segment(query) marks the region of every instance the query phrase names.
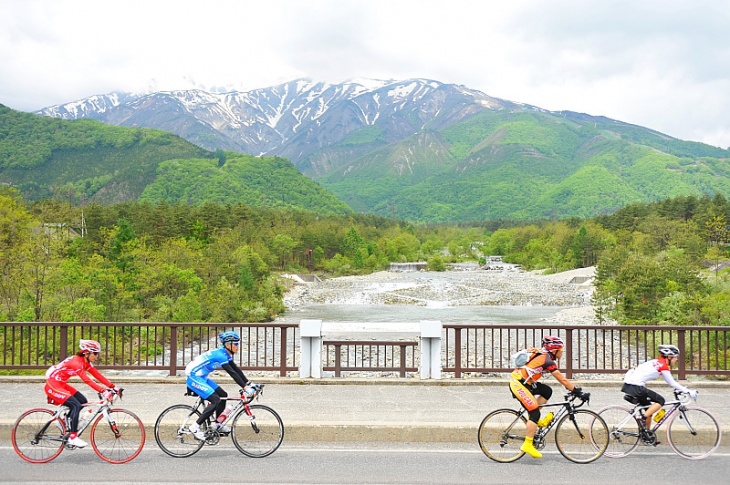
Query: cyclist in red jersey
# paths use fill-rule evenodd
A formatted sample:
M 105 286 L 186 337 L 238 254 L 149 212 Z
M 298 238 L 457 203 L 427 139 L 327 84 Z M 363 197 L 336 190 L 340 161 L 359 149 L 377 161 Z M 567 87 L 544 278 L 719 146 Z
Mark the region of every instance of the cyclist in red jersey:
M 77 436 L 79 417 L 82 406 L 88 402 L 85 396 L 67 383 L 72 376 L 78 376 L 97 392 L 102 393 L 105 399 L 111 400 L 114 392 L 118 392 L 119 388 L 102 375 L 93 365 L 98 358 L 101 347 L 100 343 L 94 340 L 80 340 L 79 350 L 76 354 L 53 366 L 46 372 L 47 380 L 44 388 L 49 404 L 64 405 L 69 408 L 69 435 L 68 444 L 78 447 L 84 447 L 88 444 Z M 106 389 L 90 378 L 88 373 L 103 384 Z

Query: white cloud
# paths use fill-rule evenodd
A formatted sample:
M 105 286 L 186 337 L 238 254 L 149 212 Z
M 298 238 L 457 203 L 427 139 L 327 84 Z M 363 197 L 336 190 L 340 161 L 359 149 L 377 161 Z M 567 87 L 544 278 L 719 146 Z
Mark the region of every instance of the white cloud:
M 334 83 L 353 78 L 404 79 L 416 76 L 465 85 L 493 96 L 556 110 L 566 109 L 614 118 L 658 130 L 674 136 L 729 147 L 730 139 L 730 3 L 707 0 L 626 0 L 595 2 L 575 0 L 524 0 L 498 1 L 476 0 L 350 0 L 149 1 L 131 0 L 0 0 L 0 104 L 26 111 L 106 92 L 185 89 L 249 90 L 303 77 Z

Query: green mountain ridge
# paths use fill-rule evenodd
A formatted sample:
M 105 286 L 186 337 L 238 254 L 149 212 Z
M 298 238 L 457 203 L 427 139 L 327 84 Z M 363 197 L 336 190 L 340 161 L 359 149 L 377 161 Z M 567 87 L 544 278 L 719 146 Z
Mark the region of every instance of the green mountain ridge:
M 0 182 L 15 187 L 29 200 L 53 197 L 77 203 L 94 202 L 109 204 L 133 200 L 157 202 L 198 204 L 207 201 L 226 203 L 243 203 L 254 206 L 291 207 L 327 214 L 341 214 L 352 212 L 349 207 L 315 182 L 304 176 L 287 160 L 274 157 L 256 157 L 230 152 L 209 152 L 173 134 L 154 129 L 118 127 L 91 120 L 67 121 L 18 112 L 0 105 Z
M 22 113 L 0 106 L 0 181 L 17 187 L 27 199 L 54 197 L 75 202 L 116 203 L 131 200 L 200 203 L 207 201 L 274 207 L 294 207 L 331 214 L 354 211 L 422 223 L 449 223 L 504 219 L 590 217 L 610 213 L 633 202 L 652 202 L 676 196 L 730 194 L 730 151 L 703 144 L 679 140 L 649 129 L 606 118 L 571 112 L 551 112 L 532 107 L 477 110 L 454 121 L 449 110 L 428 121 L 421 129 L 404 138 L 392 137 L 386 127 L 375 125 L 362 127 L 315 153 L 321 175 L 309 179 L 284 157 L 255 157 L 235 152 L 207 151 L 169 133 L 153 129 L 116 127 L 89 120 L 65 121 Z
M 555 113 L 536 110 L 510 112 L 486 111 L 441 130 L 425 131 L 361 157 L 344 169 L 340 167 L 316 179 L 355 209 L 381 215 L 425 222 L 475 221 L 504 218 L 523 219 L 566 217 L 590 217 L 611 212 L 633 202 L 649 202 L 682 195 L 730 193 L 730 151 L 698 143 L 681 141 L 651 130 L 605 118 L 569 112 Z M 425 150 L 415 140 L 428 140 L 431 149 Z

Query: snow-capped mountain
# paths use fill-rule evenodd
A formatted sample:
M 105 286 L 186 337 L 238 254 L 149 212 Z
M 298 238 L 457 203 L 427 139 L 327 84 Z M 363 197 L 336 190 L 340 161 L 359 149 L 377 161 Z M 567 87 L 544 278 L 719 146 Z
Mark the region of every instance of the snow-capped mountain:
M 279 85 L 245 92 L 212 93 L 199 90 L 170 91 L 147 94 L 111 93 L 42 109 L 37 114 L 67 119 L 90 118 L 117 125 L 156 128 L 172 132 L 204 148 L 231 150 L 257 155 L 274 155 L 288 158 L 305 174 L 315 176 L 354 159 L 375 148 L 403 139 L 423 130 L 443 128 L 485 109 L 494 110 L 522 108 L 526 106 L 490 97 L 481 92 L 461 86 L 423 79 L 413 79 L 402 81 L 356 80 L 335 84 L 300 79 Z M 348 142 L 348 137 L 371 137 L 370 143 Z

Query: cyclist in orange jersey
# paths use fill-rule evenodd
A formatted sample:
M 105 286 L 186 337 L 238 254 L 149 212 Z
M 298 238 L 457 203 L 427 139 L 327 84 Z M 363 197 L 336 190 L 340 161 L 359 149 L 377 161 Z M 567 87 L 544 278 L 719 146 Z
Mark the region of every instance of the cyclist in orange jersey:
M 510 389 L 514 397 L 519 400 L 524 408 L 528 411 L 529 419 L 526 424 L 526 438 L 520 449 L 534 458 L 541 458 L 542 454 L 534 447 L 533 439 L 538 427 L 546 426 L 552 418 L 552 413 L 540 420 L 540 406 L 546 404 L 552 395 L 552 388 L 544 383 L 537 381 L 546 373 L 552 374 L 567 390 L 584 399 L 586 395 L 559 371 L 556 361 L 563 355 L 564 343 L 561 338 L 554 336 L 545 336 L 542 340 L 542 348 L 533 353 L 525 365 L 514 370 L 510 378 Z

